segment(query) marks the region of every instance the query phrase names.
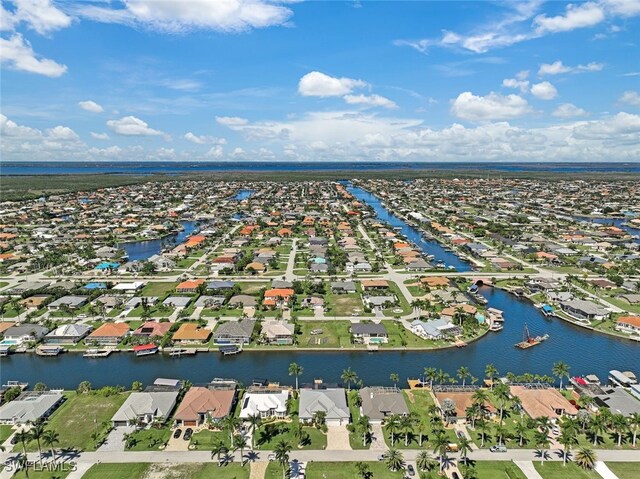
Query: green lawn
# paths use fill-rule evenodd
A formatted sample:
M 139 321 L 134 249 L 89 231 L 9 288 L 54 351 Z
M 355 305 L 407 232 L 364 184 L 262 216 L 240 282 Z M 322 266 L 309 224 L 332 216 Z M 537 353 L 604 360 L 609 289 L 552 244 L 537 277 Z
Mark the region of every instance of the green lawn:
M 134 451 L 154 451 L 159 450 L 159 446 L 169 441 L 171 433 L 170 429 L 167 427 L 158 429 L 154 428 L 140 430 L 132 433 L 132 437 L 137 441 L 127 450 Z
M 326 297 L 327 305 L 331 307 L 331 311 L 327 315 L 342 316 L 351 316 L 355 308 L 359 309 L 359 314 L 361 314 L 364 308 L 360 294 L 356 293 L 337 294 L 327 293 Z
M 613 473 L 620 479 L 636 479 L 638 476 L 638 470 L 639 464 L 637 463 L 607 462 L 606 464 Z
M 141 479 L 149 467 L 149 463 L 129 463 L 113 464 L 102 463 L 98 464 L 95 464 L 84 474 L 83 479 L 120 479 L 124 478 L 131 479 Z
M 70 471 L 52 471 L 36 470 L 30 469 L 27 476 L 24 471 L 20 471 L 11 476 L 14 479 L 64 479 L 69 475 Z
M 9 425 L 0 425 L 0 443 L 2 443 L 8 439 L 13 433 L 13 426 Z
M 544 479 L 601 479 L 600 475 L 594 471 L 585 471 L 581 469 L 573 463 L 569 463 L 565 465 L 560 461 L 553 461 L 555 462 L 545 461 L 542 466 L 539 461 L 534 461 L 534 467 Z
M 384 347 L 440 347 L 450 343 L 447 341 L 440 341 L 426 340 L 421 338 L 405 328 L 400 322 L 392 320 L 383 320 L 382 323 L 386 328 L 388 335 L 388 343 L 381 346 Z
M 229 448 L 230 446 L 230 440 L 229 433 L 225 431 L 201 430 L 203 431 L 193 434 L 191 441 L 191 444 L 196 446 L 196 449 L 213 451 L 214 446 L 221 441 Z
M 347 394 L 347 400 L 350 412 L 351 418 L 351 424 L 356 424 L 360 417 L 360 408 L 356 405 L 356 401 L 358 397 L 358 391 L 352 391 Z M 350 444 L 352 449 L 369 449 L 371 444 L 367 441 L 366 445 L 363 445 L 362 435 L 357 431 L 353 432 L 350 432 L 349 436 Z
M 327 444 L 326 435 L 314 427 L 303 427 L 303 429 L 309 436 L 309 442 L 300 447 L 297 446 L 298 440 L 293 436 L 292 429 L 297 420 L 295 416 L 293 422 L 286 423 L 284 422 L 278 422 L 262 425 L 256 432 L 256 449 L 261 450 L 273 450 L 275 445 L 280 441 L 283 440 L 291 444 L 294 450 L 325 449 Z
M 56 447 L 61 448 L 75 448 L 88 451 L 95 450 L 95 443 L 91 437 L 93 431 L 98 431 L 101 437 L 106 436 L 107 428 L 105 422 L 109 421 L 115 413 L 128 397 L 128 393 L 124 393 L 107 397 L 97 394 L 85 394 L 79 395 L 74 392 L 65 393 L 67 400 L 52 415 L 45 428 L 56 431 L 59 435 L 60 442 Z M 27 449 L 31 451 L 37 451 L 37 446 L 34 440 L 27 444 Z
M 474 468 L 477 474 L 478 479 L 526 479 L 526 477 L 522 471 L 512 462 L 506 461 L 476 461 Z
M 351 336 L 349 330 L 351 323 L 348 321 L 300 321 L 302 333 L 298 338 L 298 343 L 300 347 L 334 348 L 347 347 L 353 347 L 350 341 Z M 323 330 L 322 334 L 314 335 L 310 335 L 311 331 L 316 329 Z
M 269 282 L 238 282 L 237 284 L 240 288 L 242 294 L 252 295 L 256 294 L 263 288 L 269 288 Z
M 161 297 L 166 294 L 175 289 L 178 283 L 174 282 L 150 282 L 142 289 L 141 294 L 142 296 L 146 296 Z
M 356 462 L 309 462 L 306 468 L 306 477 L 310 479 L 360 479 L 355 466 Z M 383 462 L 367 462 L 371 472 L 374 479 L 399 479 L 403 478 L 402 472 L 391 472 Z M 280 476 L 281 478 L 281 470 L 279 467 Z

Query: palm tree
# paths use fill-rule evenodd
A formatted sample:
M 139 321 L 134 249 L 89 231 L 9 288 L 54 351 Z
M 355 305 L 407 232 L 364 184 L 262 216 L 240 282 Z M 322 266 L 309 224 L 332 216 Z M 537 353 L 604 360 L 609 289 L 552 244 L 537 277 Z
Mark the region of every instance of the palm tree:
M 503 383 L 499 383 L 494 390 L 494 395 L 496 400 L 499 404 L 500 416 L 500 422 L 502 425 L 503 421 L 504 409 L 506 405 L 509 400 L 509 387 Z
M 418 421 L 417 422 L 418 433 L 419 439 L 419 447 L 422 447 L 423 443 L 424 432 L 427 428 L 428 424 L 428 422 L 424 417 L 420 417 Z
M 404 463 L 404 459 L 402 453 L 398 450 L 394 448 L 390 448 L 385 454 L 385 463 L 390 470 L 395 472 L 403 469 Z
M 415 415 L 411 414 L 400 417 L 399 424 L 400 428 L 403 432 L 405 439 L 405 447 L 408 447 L 408 442 L 416 421 Z
M 292 449 L 291 445 L 287 441 L 281 440 L 275 445 L 274 450 L 275 456 L 277 461 L 281 464 L 283 472 L 283 479 L 286 479 L 286 473 L 288 468 L 289 458 L 289 454 Z
M 31 438 L 30 434 L 26 431 L 24 429 L 19 432 L 15 434 L 16 439 L 22 444 L 24 454 L 26 455 L 27 454 L 26 449 L 26 442 L 28 442 Z
M 52 430 L 46 430 L 42 437 L 44 445 L 49 447 L 51 452 L 52 461 L 55 465 L 55 448 L 54 450 L 55 445 L 59 444 L 59 434 Z
M 569 373 L 570 367 L 564 361 L 559 361 L 553 364 L 552 372 L 560 381 L 560 388 L 562 391 L 563 383 L 563 377 L 569 377 Z
M 477 428 L 480 432 L 481 436 L 481 446 L 483 449 L 485 442 L 486 434 L 488 430 L 489 425 L 485 419 L 481 417 L 477 422 Z
M 357 423 L 357 427 L 362 434 L 363 442 L 363 447 L 367 446 L 366 445 L 367 439 L 372 428 L 370 421 L 368 416 L 364 415 L 358 419 Z
M 295 388 L 297 392 L 299 389 L 298 384 L 298 380 L 299 376 L 303 373 L 303 368 L 296 363 L 294 362 L 289 365 L 289 366 L 288 370 L 289 376 L 295 376 Z
M 399 381 L 399 376 L 396 372 L 390 374 L 390 379 L 394 384 L 394 388 L 397 388 L 397 384 Z
M 251 446 L 252 449 L 255 449 L 255 438 L 256 432 L 258 428 L 262 423 L 262 419 L 259 414 L 250 415 L 246 420 L 249 424 L 249 428 L 251 432 L 252 437 Z
M 229 435 L 230 439 L 229 443 L 233 445 L 233 438 L 236 430 L 240 424 L 240 419 L 232 415 L 227 415 L 222 421 L 223 427 L 229 431 Z
M 519 446 L 522 447 L 524 442 L 525 437 L 530 428 L 528 422 L 525 418 L 521 418 L 515 425 L 514 433 L 518 435 L 519 439 Z
M 498 440 L 498 445 L 502 445 L 504 444 L 504 440 L 507 434 L 508 434 L 508 430 L 503 424 L 499 423 L 495 425 L 495 434 Z
M 444 465 L 447 459 L 447 450 L 449 442 L 445 434 L 438 434 L 434 439 L 433 446 L 434 444 L 433 454 L 437 454 L 440 462 L 440 471 L 442 474 L 443 468 L 444 470 Z
M 479 405 L 474 403 L 472 403 L 465 411 L 466 415 L 471 421 L 471 428 L 475 430 L 475 423 L 477 418 L 481 413 L 481 409 Z
M 550 419 L 546 416 L 542 416 L 536 419 L 537 426 L 543 433 L 548 434 L 549 430 L 550 430 L 552 425 Z
M 632 439 L 632 446 L 636 448 L 638 430 L 640 429 L 640 413 L 634 412 L 629 416 L 628 420 L 629 428 L 633 434 Z
M 471 376 L 471 374 L 468 367 L 462 366 L 457 370 L 457 377 L 462 380 L 462 385 L 464 388 L 466 381 L 466 379 Z
M 490 389 L 493 390 L 493 379 L 498 376 L 499 372 L 497 368 L 491 363 L 486 365 L 485 370 L 485 376 L 490 380 L 491 384 Z
M 618 447 L 621 447 L 622 438 L 624 434 L 629 428 L 626 417 L 621 414 L 614 414 L 612 418 L 612 428 L 617 436 L 617 443 Z
M 538 448 L 539 453 L 541 458 L 541 465 L 543 464 L 547 453 L 547 449 L 549 445 L 549 440 L 547 432 L 536 431 L 535 436 L 535 443 Z
M 42 458 L 41 443 L 41 439 L 45 430 L 44 425 L 41 421 L 36 421 L 32 426 L 29 432 L 30 438 L 36 441 L 38 449 L 39 455 L 39 460 L 43 459 Z
M 218 459 L 218 464 L 219 468 L 222 464 L 221 454 L 227 454 L 228 450 L 228 449 L 224 442 L 221 440 L 214 444 L 214 446 L 211 452 L 211 456 L 212 460 L 216 455 Z
M 424 472 L 431 469 L 433 460 L 427 451 L 420 451 L 416 459 L 416 464 L 419 470 Z
M 342 381 L 346 382 L 348 387 L 348 391 L 350 392 L 350 387 L 352 382 L 356 382 L 358 379 L 358 377 L 355 371 L 353 371 L 349 366 L 347 369 L 343 371 L 341 377 Z
M 395 434 L 399 433 L 400 427 L 400 416 L 396 414 L 391 415 L 386 417 L 384 423 L 385 421 L 385 426 L 390 435 L 391 445 L 392 449 L 394 446 Z
M 430 389 L 433 389 L 433 383 L 437 376 L 437 371 L 434 367 L 424 368 L 424 373 L 425 379 L 429 380 L 430 384 Z
M 583 447 L 579 449 L 575 455 L 574 461 L 577 465 L 583 469 L 588 470 L 594 469 L 597 458 L 594 450 L 588 447 Z
M 478 405 L 483 408 L 488 399 L 488 394 L 486 390 L 484 389 L 477 389 L 474 393 L 472 397 L 472 399 L 473 403 Z
M 593 435 L 593 445 L 596 447 L 599 436 L 605 432 L 607 428 L 605 419 L 602 414 L 597 414 L 592 417 L 590 423 L 588 427 L 589 432 Z
M 578 443 L 577 432 L 573 427 L 568 427 L 563 424 L 561 426 L 561 433 L 557 440 L 559 444 L 563 445 L 563 464 L 567 465 L 566 464 L 567 460 L 571 447 Z
M 372 476 L 372 474 L 370 468 L 368 464 L 363 462 L 356 462 L 355 466 L 356 470 L 356 472 L 361 479 L 367 479 Z
M 233 444 L 235 449 L 239 449 L 241 453 L 241 467 L 244 467 L 244 450 L 247 446 L 247 442 L 244 436 L 240 435 L 236 435 L 235 437 L 234 435 L 234 440 Z
M 467 455 L 471 450 L 472 452 L 472 444 L 470 440 L 465 436 L 461 436 L 458 441 L 460 455 L 461 461 L 462 459 L 465 463 L 467 459 Z

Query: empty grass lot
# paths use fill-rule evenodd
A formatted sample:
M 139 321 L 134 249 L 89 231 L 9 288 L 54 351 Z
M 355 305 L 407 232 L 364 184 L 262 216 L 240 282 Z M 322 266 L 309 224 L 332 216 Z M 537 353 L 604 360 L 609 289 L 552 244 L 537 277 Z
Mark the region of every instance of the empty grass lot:
M 67 399 L 52 415 L 45 428 L 56 431 L 59 435 L 60 442 L 56 448 L 75 448 L 87 451 L 95 450 L 95 444 L 91 437 L 94 430 L 102 433 L 106 432 L 105 422 L 109 421 L 126 399 L 129 393 L 124 393 L 106 397 L 98 394 L 78 394 L 74 392 L 65 393 Z M 34 440 L 27 444 L 27 450 L 37 451 L 37 445 Z
M 357 472 L 355 462 L 309 462 L 306 468 L 306 477 L 310 479 L 358 479 L 361 477 Z M 378 479 L 399 479 L 404 477 L 402 472 L 391 472 L 384 463 L 378 462 L 367 462 L 373 478 Z
M 569 463 L 565 465 L 560 461 L 551 462 L 547 461 L 542 465 L 538 461 L 534 461 L 534 467 L 543 478 L 544 479 L 601 479 L 600 475 L 594 471 L 586 471 L 581 469 L 573 463 Z
M 12 476 L 12 479 L 64 479 L 69 475 L 69 471 L 55 471 L 33 470 L 28 470 L 28 477 L 23 470 L 16 473 Z
M 149 463 L 131 463 L 113 464 L 102 463 L 93 465 L 83 476 L 83 479 L 119 479 L 123 478 L 132 479 L 142 479 L 149 467 Z
M 174 282 L 150 282 L 142 289 L 141 294 L 143 296 L 161 297 L 166 294 L 175 289 L 178 283 Z
M 351 336 L 349 330 L 351 323 L 348 321 L 301 321 L 302 334 L 298 338 L 298 343 L 300 347 L 334 348 L 347 347 L 353 347 L 350 341 Z M 322 330 L 322 334 L 312 335 L 311 330 Z

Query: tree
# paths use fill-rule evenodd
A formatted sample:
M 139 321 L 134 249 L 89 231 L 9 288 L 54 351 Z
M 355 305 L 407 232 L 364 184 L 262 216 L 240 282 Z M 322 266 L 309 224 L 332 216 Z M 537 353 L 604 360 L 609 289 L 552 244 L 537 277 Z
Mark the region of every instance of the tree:
M 402 453 L 398 450 L 394 448 L 390 448 L 384 455 L 385 459 L 385 463 L 390 470 L 395 472 L 403 469 L 404 465 L 404 459 Z
M 430 368 L 425 368 L 424 373 L 425 379 L 429 380 L 430 384 L 430 389 L 433 389 L 433 383 L 436 378 L 438 373 L 436 369 L 432 367 L 428 367 Z
M 497 368 L 491 363 L 486 365 L 485 370 L 485 375 L 489 380 L 491 384 L 490 389 L 493 390 L 493 380 L 498 376 L 499 372 Z
M 601 434 L 605 432 L 607 428 L 605 419 L 602 414 L 595 414 L 591 419 L 590 423 L 588 427 L 589 432 L 593 435 L 593 445 L 596 446 L 599 438 Z
M 494 390 L 494 395 L 496 400 L 499 404 L 500 416 L 500 423 L 502 424 L 503 421 L 504 409 L 507 404 L 509 400 L 509 387 L 503 383 L 499 383 Z
M 632 433 L 632 445 L 635 449 L 637 442 L 637 435 L 640 428 L 640 413 L 634 412 L 629 416 L 628 420 L 629 428 Z
M 431 469 L 433 466 L 433 460 L 427 451 L 420 451 L 416 459 L 416 464 L 419 470 L 424 472 Z
M 343 371 L 341 377 L 342 381 L 346 382 L 348 387 L 348 392 L 350 392 L 350 387 L 352 382 L 355 383 L 358 379 L 358 377 L 355 371 L 353 371 L 349 366 L 347 369 Z
M 55 447 L 59 442 L 59 434 L 52 430 L 46 430 L 42 437 L 44 445 L 49 447 L 50 449 L 52 461 L 55 465 L 56 460 L 55 459 Z
M 482 417 L 476 422 L 476 426 L 479 431 L 480 431 L 481 437 L 481 448 L 483 448 L 485 443 L 486 434 L 489 426 L 486 420 Z
M 90 382 L 85 380 L 81 382 L 78 386 L 77 391 L 78 394 L 86 394 L 92 391 L 92 386 Z
M 367 440 L 371 431 L 372 427 L 368 416 L 364 415 L 358 419 L 357 424 L 357 428 L 362 435 L 363 443 L 363 447 L 366 446 Z
M 274 448 L 274 453 L 277 461 L 281 464 L 283 473 L 283 479 L 286 479 L 286 474 L 289 464 L 289 454 L 292 450 L 291 445 L 287 442 L 281 439 Z
M 578 443 L 577 432 L 572 426 L 568 426 L 563 423 L 561 426 L 561 433 L 557 440 L 559 444 L 563 445 L 563 464 L 567 465 L 566 464 L 567 460 L 571 447 Z
M 468 367 L 462 366 L 457 370 L 457 376 L 462 382 L 462 386 L 464 387 L 466 383 L 466 379 L 471 376 L 471 374 Z
M 143 386 L 141 382 L 139 381 L 133 381 L 131 388 L 132 391 L 141 391 Z
M 618 447 L 621 447 L 622 438 L 624 434 L 629 428 L 626 417 L 621 414 L 614 414 L 612 418 L 611 424 L 613 429 L 617 436 L 617 443 Z
M 296 363 L 294 362 L 289 365 L 289 366 L 288 370 L 289 376 L 295 376 L 295 388 L 297 392 L 299 389 L 298 384 L 298 380 L 299 376 L 303 373 L 303 368 Z
M 450 418 L 455 415 L 456 411 L 456 407 L 455 403 L 452 399 L 446 398 L 442 401 L 441 410 L 442 408 L 442 413 L 447 424 L 450 422 Z
M 36 441 L 38 449 L 39 455 L 39 459 L 42 460 L 41 439 L 45 431 L 43 422 L 37 421 L 32 424 L 29 434 L 30 438 Z
M 313 421 L 316 427 L 319 428 L 324 428 L 324 427 L 326 423 L 326 411 L 318 410 L 313 415 Z
M 251 415 L 246 419 L 249 423 L 249 428 L 251 432 L 252 438 L 251 446 L 253 450 L 254 448 L 255 450 L 255 437 L 257 428 L 261 425 L 262 421 L 261 417 L 257 414 L 253 414 L 255 415 Z
M 535 436 L 535 443 L 538 448 L 538 452 L 540 456 L 541 460 L 541 465 L 544 464 L 544 461 L 547 455 L 547 449 L 549 445 L 549 440 L 547 432 L 541 431 L 536 431 Z
M 449 441 L 445 434 L 439 434 L 434 438 L 433 445 L 434 447 L 433 452 L 438 455 L 439 460 L 440 464 L 440 472 L 442 473 L 444 469 L 444 465 L 447 459 L 447 452 Z
M 235 432 L 238 427 L 240 423 L 240 419 L 232 415 L 227 415 L 222 421 L 223 427 L 228 430 L 230 439 L 230 444 L 233 444 L 233 439 Z
M 523 447 L 524 440 L 526 435 L 530 428 L 528 422 L 525 418 L 521 418 L 515 425 L 514 433 L 518 436 L 519 440 L 519 447 Z
M 228 449 L 223 441 L 220 440 L 214 444 L 214 446 L 211 452 L 211 456 L 212 460 L 217 454 L 218 462 L 218 464 L 219 468 L 222 464 L 221 454 L 227 454 L 228 450 Z
M 463 460 L 466 464 L 467 460 L 467 455 L 472 449 L 472 442 L 465 436 L 461 436 L 458 441 L 460 456 L 461 460 Z
M 415 416 L 411 414 L 400 417 L 399 426 L 403 433 L 405 438 L 405 447 L 408 447 L 408 443 L 409 439 L 414 427 L 416 420 Z
M 560 388 L 562 391 L 563 385 L 563 378 L 566 377 L 568 378 L 569 376 L 570 367 L 566 363 L 562 361 L 557 361 L 559 362 L 554 363 L 552 370 L 553 375 L 557 377 L 560 381 Z
M 22 391 L 20 387 L 16 386 L 15 387 L 11 387 L 6 390 L 3 397 L 5 403 L 8 402 L 12 401 L 18 397 L 21 393 Z
M 362 479 L 368 479 L 372 477 L 373 476 L 370 469 L 369 465 L 363 462 L 356 462 L 355 467 L 357 475 Z
M 597 458 L 594 450 L 588 447 L 581 447 L 577 452 L 574 457 L 574 462 L 580 467 L 585 470 L 590 470 L 594 469 Z
M 26 431 L 24 429 L 15 434 L 16 440 L 22 444 L 24 454 L 25 454 L 26 457 L 26 442 L 28 442 L 31 438 L 30 434 Z
M 241 455 L 241 467 L 244 467 L 245 462 L 244 459 L 244 450 L 247 446 L 247 442 L 243 435 L 235 435 L 233 444 L 235 449 L 238 450 L 239 448 Z
M 34 385 L 34 391 L 38 392 L 42 392 L 47 390 L 48 389 L 46 384 L 41 382 L 39 382 Z
M 393 414 L 386 417 L 384 423 L 385 426 L 390 435 L 391 447 L 394 447 L 395 434 L 399 433 L 400 427 L 400 418 L 398 414 Z
M 394 388 L 397 388 L 397 384 L 399 381 L 399 375 L 396 373 L 394 372 L 390 374 L 390 382 L 391 380 L 394 384 Z

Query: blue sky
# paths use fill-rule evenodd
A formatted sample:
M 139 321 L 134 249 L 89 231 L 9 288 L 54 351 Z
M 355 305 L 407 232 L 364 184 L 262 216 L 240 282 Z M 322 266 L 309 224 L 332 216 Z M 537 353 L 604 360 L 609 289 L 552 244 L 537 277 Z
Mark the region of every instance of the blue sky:
M 2 158 L 6 160 L 151 160 L 436 161 L 640 161 L 640 0 L 595 0 L 587 2 L 499 1 L 435 2 L 224 0 L 142 0 L 81 2 L 46 0 L 3 0 L 0 22 Z

